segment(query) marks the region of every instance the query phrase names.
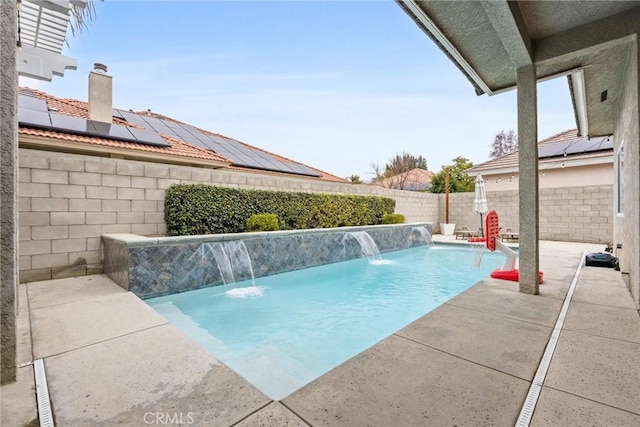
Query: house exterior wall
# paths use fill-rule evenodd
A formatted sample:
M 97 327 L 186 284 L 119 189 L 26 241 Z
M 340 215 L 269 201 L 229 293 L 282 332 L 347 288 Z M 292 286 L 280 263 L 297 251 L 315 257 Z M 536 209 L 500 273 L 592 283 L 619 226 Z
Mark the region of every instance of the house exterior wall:
M 16 348 L 17 280 L 17 243 L 16 233 L 18 225 L 17 183 L 18 175 L 16 160 L 18 152 L 17 141 L 17 88 L 18 76 L 16 66 L 16 33 L 17 23 L 16 2 L 1 2 L 0 7 L 0 138 L 1 145 L 0 160 L 0 317 L 0 345 L 2 349 L 0 356 L 0 383 L 4 384 L 15 381 L 17 373 L 16 364 L 17 355 Z
M 640 41 L 636 38 L 631 44 L 624 78 L 621 84 L 621 95 L 616 116 L 616 127 L 614 153 L 618 153 L 620 146 L 624 143 L 624 166 L 618 183 L 618 164 L 614 161 L 616 169 L 616 197 L 612 216 L 614 220 L 614 245 L 622 244 L 622 249 L 616 250 L 616 254 L 619 258 L 621 271 L 626 279 L 636 304 L 640 309 L 640 173 L 640 133 L 639 129 L 640 113 L 640 78 L 639 74 L 640 64 Z M 622 214 L 618 213 L 617 205 L 619 185 L 623 189 L 622 206 Z
M 108 233 L 131 233 L 149 236 L 162 235 L 166 231 L 163 214 L 165 189 L 174 183 L 203 183 L 228 187 L 269 190 L 387 196 L 396 200 L 396 212 L 405 215 L 406 222 L 426 222 L 438 216 L 438 198 L 436 194 L 384 189 L 372 186 L 346 184 L 220 169 L 208 169 L 26 149 L 19 149 L 19 193 L 20 197 L 19 266 L 21 282 L 99 273 L 103 271 L 101 235 Z
M 607 185 L 613 183 L 613 167 L 612 163 L 598 164 L 583 166 L 579 166 L 568 168 L 557 168 L 551 169 L 545 168 L 545 164 L 542 161 L 539 166 L 539 188 L 554 188 Z M 518 190 L 518 174 L 504 173 L 502 174 L 482 174 L 486 184 L 485 187 L 487 192 Z
M 541 240 L 571 241 L 609 244 L 613 239 L 613 220 L 610 214 L 613 208 L 613 185 L 599 185 L 580 187 L 548 188 L 540 189 L 540 226 L 539 235 Z M 518 191 L 487 192 L 488 207 L 498 212 L 502 229 L 508 228 L 519 232 Z M 474 192 L 449 194 L 449 221 L 456 224 L 456 230 L 464 226 L 471 230 L 478 230 L 480 226 L 480 216 L 472 212 Z M 445 195 L 440 194 L 439 222 L 444 222 Z M 434 224 L 434 229 L 439 229 L 439 224 Z

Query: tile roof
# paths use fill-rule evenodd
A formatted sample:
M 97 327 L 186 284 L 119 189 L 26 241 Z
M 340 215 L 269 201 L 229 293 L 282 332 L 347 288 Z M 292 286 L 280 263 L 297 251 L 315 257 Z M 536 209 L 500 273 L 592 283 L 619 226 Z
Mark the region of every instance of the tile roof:
M 309 166 L 220 134 L 200 129 L 199 130 L 208 135 L 222 137 L 233 140 L 247 147 L 267 154 L 282 162 L 305 166 L 318 174 L 316 177 L 273 171 L 257 170 L 237 165 L 231 165 L 232 160 L 222 155 L 179 139 L 173 136 L 161 133 L 162 138 L 169 143 L 170 147 L 153 146 L 115 140 L 107 138 L 79 135 L 53 130 L 34 129 L 20 126 L 18 134 L 36 137 L 41 137 L 73 144 L 87 144 L 87 151 L 92 146 L 99 146 L 104 149 L 111 147 L 118 150 L 129 150 L 135 158 L 135 152 L 167 156 L 167 163 L 172 163 L 171 158 L 199 159 L 199 163 L 210 161 L 219 166 L 231 167 L 231 169 L 273 175 L 324 180 L 343 183 L 347 180 Z M 45 101 L 49 110 L 68 116 L 85 119 L 89 119 L 88 102 L 67 98 L 59 98 L 42 91 L 36 89 L 20 87 L 19 94 L 34 97 Z M 120 110 L 181 124 L 185 123 L 157 113 L 149 111 L 135 112 L 131 110 Z M 121 118 L 113 116 L 113 124 L 141 129 L 142 127 L 131 123 Z
M 19 130 L 19 134 L 53 139 L 67 142 L 89 144 L 99 146 L 119 148 L 130 150 L 139 151 L 184 157 L 228 163 L 228 160 L 210 151 L 193 146 L 171 137 L 167 136 L 165 138 L 172 147 L 161 147 L 107 139 L 103 138 L 78 135 L 49 130 L 34 129 L 22 127 Z
M 467 173 L 478 173 L 500 169 L 517 170 L 519 165 L 518 151 L 516 151 L 502 156 L 476 165 L 466 170 Z M 539 150 L 544 147 L 554 144 L 565 143 L 576 140 L 582 139 L 583 138 L 578 136 L 577 129 L 571 129 L 551 136 L 540 141 L 539 140 L 538 146 Z M 592 157 L 602 155 L 601 153 L 580 153 L 578 154 L 573 154 L 571 158 L 582 157 Z
M 172 146 L 168 147 L 162 147 L 88 136 L 78 135 L 50 130 L 33 129 L 21 126 L 18 134 L 55 139 L 61 141 L 116 148 L 175 156 L 229 163 L 231 162 L 224 157 L 212 152 L 192 145 L 168 136 L 162 136 Z M 49 109 L 64 115 L 87 119 L 89 119 L 87 102 L 72 99 L 58 98 L 38 90 L 26 88 L 20 88 L 20 94 L 32 96 L 46 101 Z M 135 127 L 121 119 L 114 117 L 114 123 L 119 125 Z
M 430 185 L 432 177 L 435 176 L 433 172 L 420 168 L 416 168 L 406 172 L 386 178 L 380 181 L 373 182 L 372 184 L 386 188 L 397 188 L 401 187 L 406 190 L 421 190 L 428 189 Z

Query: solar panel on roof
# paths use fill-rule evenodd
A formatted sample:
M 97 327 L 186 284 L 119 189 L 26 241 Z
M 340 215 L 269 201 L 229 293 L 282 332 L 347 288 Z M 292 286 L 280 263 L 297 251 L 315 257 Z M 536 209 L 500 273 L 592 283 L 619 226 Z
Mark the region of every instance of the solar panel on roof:
M 229 145 L 229 146 L 233 147 L 242 151 L 247 150 L 251 150 L 250 148 L 243 144 L 237 141 L 231 139 L 225 138 L 223 138 L 224 143 Z
M 145 128 L 149 130 L 155 130 L 156 132 L 169 134 L 171 135 L 174 133 L 166 124 L 164 120 L 148 117 L 143 117 L 146 122 Z
M 165 126 L 160 126 L 153 129 L 158 133 L 159 133 L 171 136 L 175 136 L 175 132 L 174 132 L 169 128 Z
M 182 129 L 182 126 L 178 123 L 170 121 L 165 121 L 165 125 L 170 128 L 173 129 Z
M 244 165 L 244 162 L 240 160 L 235 156 L 228 153 L 222 152 L 217 152 L 217 154 L 221 155 L 228 159 L 235 165 Z
M 567 153 L 570 154 L 582 153 L 591 152 L 609 149 L 613 149 L 613 143 L 607 143 L 607 138 L 600 138 L 593 138 L 589 140 L 585 139 L 581 140 L 567 148 Z
M 204 133 L 194 126 L 157 118 L 144 116 L 129 112 L 121 111 L 123 118 L 128 121 L 146 127 L 145 133 L 151 145 L 168 146 L 158 133 L 170 135 L 196 146 L 210 150 L 227 158 L 235 165 L 264 170 L 269 170 L 300 175 L 319 176 L 316 172 L 306 166 L 293 163 L 283 162 L 267 153 L 247 146 L 233 139 Z M 130 128 L 131 133 L 135 136 L 141 135 L 141 130 Z
M 284 163 L 274 158 L 270 158 L 268 155 L 261 153 L 260 157 L 261 161 L 268 165 L 269 165 L 273 168 L 278 168 Z
M 613 149 L 613 143 L 609 137 L 600 137 L 588 139 L 586 138 L 577 139 L 555 143 L 545 144 L 540 147 L 538 151 L 538 158 L 544 158 L 555 157 L 559 156 L 580 154 Z
M 91 121 L 98 135 L 108 139 L 112 139 L 121 140 L 129 142 L 138 142 L 136 138 L 131 134 L 128 127 L 119 125 L 104 123 L 103 122 Z
M 48 112 L 39 111 L 20 107 L 18 109 L 18 120 L 19 124 L 29 127 L 33 127 L 43 129 L 51 129 L 51 123 Z
M 185 129 L 175 127 L 171 129 L 171 131 L 186 141 L 197 140 L 197 138 L 190 132 Z
M 97 133 L 91 124 L 85 119 L 54 113 L 50 113 L 51 123 L 52 128 L 56 130 L 78 134 L 87 135 L 94 135 Z
M 147 145 L 166 147 L 170 147 L 170 145 L 159 135 L 154 131 L 135 129 L 137 128 L 129 128 L 129 130 L 139 143 Z
M 181 137 L 186 138 L 192 138 L 193 136 L 191 133 L 184 129 L 174 129 L 174 132 Z
M 146 121 L 139 115 L 135 113 L 126 111 L 121 111 L 121 113 L 124 119 L 130 123 L 146 125 Z
M 261 158 L 257 156 L 250 156 L 255 162 L 259 164 L 268 169 L 274 169 L 274 165 L 271 164 L 264 159 Z
M 245 150 L 241 150 L 237 148 L 227 145 L 222 145 L 223 149 L 228 152 L 238 155 L 248 155 L 248 154 Z
M 174 123 L 169 126 L 167 125 L 172 131 L 178 135 L 192 136 L 193 135 L 179 124 L 175 123 Z
M 273 168 L 275 169 L 279 168 L 279 166 L 280 162 L 274 159 L 270 159 L 265 157 L 263 160 L 265 162 Z
M 188 136 L 179 138 L 180 139 L 189 143 L 196 146 L 206 149 L 212 149 L 205 143 L 204 143 L 195 137 L 191 135 Z
M 568 145 L 564 148 L 564 152 L 568 154 L 582 153 L 583 152 L 591 145 L 590 141 L 586 139 L 579 139 L 581 140 L 576 140 L 572 143 Z
M 552 157 L 558 155 L 562 153 L 562 151 L 559 152 L 557 147 L 554 146 L 554 144 L 546 144 L 538 148 L 538 157 L 541 158 L 545 158 Z
M 208 138 L 207 137 L 205 134 L 199 134 L 201 135 L 196 135 L 194 136 L 202 142 L 206 144 L 213 144 L 213 141 Z
M 119 118 L 124 119 L 124 117 L 120 111 L 116 109 L 112 109 L 112 116 L 115 117 Z
M 233 156 L 239 161 L 241 162 L 248 163 L 252 162 L 252 158 L 243 154 L 237 154 Z
M 299 165 L 294 163 L 287 163 L 287 166 L 294 171 L 298 173 L 306 173 L 308 172 Z
M 226 142 L 223 138 L 213 135 L 207 135 L 208 138 L 214 141 L 219 144 L 223 144 L 222 145 L 226 144 Z
M 209 148 L 216 152 L 217 152 L 223 148 L 216 142 L 212 140 L 208 140 L 205 142 Z
M 199 129 L 192 125 L 186 124 L 182 124 L 182 127 L 193 134 L 196 135 L 201 133 Z
M 179 135 L 176 134 L 172 129 L 168 127 L 164 127 L 157 130 L 158 133 L 162 133 L 175 138 L 180 139 Z
M 44 112 L 48 112 L 48 108 L 46 102 L 46 101 L 34 97 L 23 95 L 18 95 L 18 108 L 24 108 Z
M 195 128 L 191 129 L 187 129 L 194 137 L 201 141 L 206 143 L 210 141 L 210 139 L 203 133 L 199 131 Z
M 199 143 L 201 147 L 216 153 L 220 154 L 216 149 L 216 148 L 213 142 L 207 141 L 200 141 Z
M 148 125 L 144 126 L 149 130 L 157 130 L 158 127 L 166 127 L 163 122 L 159 119 L 152 117 L 144 116 L 140 116 L 146 123 Z
M 301 172 L 296 170 L 291 163 L 282 163 L 281 167 L 286 168 L 292 173 L 298 174 L 302 174 Z
M 320 177 L 321 175 L 319 172 L 305 165 L 299 165 L 307 172 L 305 173 L 311 176 L 313 176 Z

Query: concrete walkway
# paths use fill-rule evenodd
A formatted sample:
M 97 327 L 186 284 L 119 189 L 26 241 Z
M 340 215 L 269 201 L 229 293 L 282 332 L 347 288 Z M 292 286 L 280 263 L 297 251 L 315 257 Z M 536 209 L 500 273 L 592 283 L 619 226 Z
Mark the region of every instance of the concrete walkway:
M 104 276 L 90 276 L 20 285 L 19 323 L 20 363 L 44 358 L 55 421 L 59 426 L 176 424 L 214 426 L 365 426 L 514 425 L 584 250 L 599 251 L 603 246 L 541 241 L 541 268 L 546 276 L 538 297 L 519 293 L 516 283 L 487 279 L 280 401 L 271 401 L 248 382 L 215 359 L 131 293 L 124 291 Z M 583 267 L 532 422 L 533 426 L 640 425 L 640 318 L 619 272 L 607 268 Z M 2 425 L 25 425 L 36 419 L 32 366 L 19 367 L 19 382 L 2 387 Z

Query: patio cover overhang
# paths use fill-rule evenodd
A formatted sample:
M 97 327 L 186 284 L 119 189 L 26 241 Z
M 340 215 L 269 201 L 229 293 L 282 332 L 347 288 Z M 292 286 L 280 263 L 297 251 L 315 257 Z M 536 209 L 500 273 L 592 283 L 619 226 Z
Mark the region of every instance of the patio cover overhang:
M 603 136 L 613 134 L 613 114 L 614 102 L 601 101 L 605 90 L 607 100 L 615 101 L 618 95 L 616 83 L 621 80 L 630 43 L 640 31 L 640 1 L 586 1 L 580 2 L 542 1 L 439 1 L 395 0 L 424 32 L 436 42 L 468 78 L 478 94 L 494 94 L 513 89 L 517 86 L 516 72 L 520 67 L 535 64 L 535 76 L 538 81 L 565 75 L 569 77 L 579 131 L 582 136 Z
M 72 7 L 83 8 L 87 5 L 87 0 L 17 0 L 19 20 L 18 25 L 18 36 L 17 67 L 19 75 L 39 80 L 51 81 L 54 75 L 62 77 L 66 69 L 76 70 L 77 66 L 77 60 L 61 54 L 64 46 Z
M 444 1 L 396 0 L 399 5 L 457 66 L 470 81 L 478 95 L 487 94 L 491 95 L 517 88 L 519 149 L 520 291 L 538 294 L 537 274 L 539 262 L 538 237 L 539 225 L 537 135 L 537 101 L 536 82 L 564 75 L 568 78 L 579 134 L 586 137 L 611 135 L 615 132 L 617 104 L 630 51 L 637 48 L 637 38 L 640 31 L 640 1 Z

